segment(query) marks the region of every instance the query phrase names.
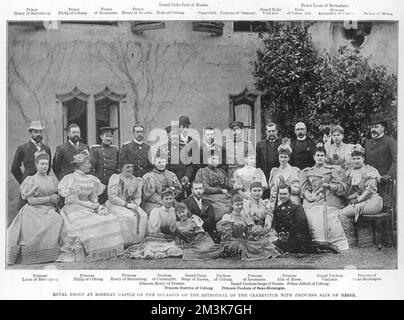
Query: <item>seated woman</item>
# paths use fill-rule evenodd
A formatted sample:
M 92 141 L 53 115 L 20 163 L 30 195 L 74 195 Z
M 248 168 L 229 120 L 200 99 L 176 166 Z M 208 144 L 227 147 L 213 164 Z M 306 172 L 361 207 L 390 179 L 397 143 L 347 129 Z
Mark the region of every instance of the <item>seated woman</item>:
M 142 206 L 145 212 L 149 215 L 153 208 L 160 208 L 162 204 L 161 197 L 161 192 L 167 188 L 172 188 L 174 191 L 174 196 L 177 197 L 181 192 L 181 185 L 176 175 L 172 172 L 166 169 L 167 162 L 164 156 L 160 155 L 158 152 L 154 161 L 154 169 L 150 172 L 146 173 L 142 178 L 143 182 L 143 186 L 142 190 L 143 194 L 143 199 Z
M 291 187 L 285 184 L 279 187 L 279 198 L 280 204 L 275 208 L 274 213 L 273 227 L 274 227 L 277 233 L 277 240 L 273 243 L 284 252 L 297 253 L 322 253 L 330 251 L 330 252 L 339 253 L 339 249 L 335 246 L 326 242 L 314 242 L 310 233 L 306 215 L 302 206 L 294 203 L 290 200 L 291 192 Z
M 176 244 L 183 249 L 183 260 L 209 260 L 217 258 L 222 254 L 223 250 L 222 246 L 215 244 L 210 236 L 203 228 L 203 221 L 198 215 L 191 215 L 187 207 L 184 203 L 179 203 L 175 205 L 175 210 L 177 217 L 177 221 L 172 224 L 170 228 L 172 232 L 176 235 Z
M 121 228 L 118 219 L 113 215 L 109 214 L 105 207 L 99 205 L 98 201 L 98 197 L 103 191 L 105 187 L 97 177 L 88 174 L 91 168 L 88 152 L 84 152 L 74 156 L 75 171 L 71 174 L 67 175 L 60 181 L 58 189 L 61 196 L 65 197 L 65 204 L 61 211 L 61 215 L 64 220 L 64 226 L 62 234 L 63 246 L 61 249 L 63 252 L 57 261 L 63 262 L 86 261 L 93 261 L 115 257 L 123 254 L 124 247 Z
M 355 223 L 361 214 L 368 214 L 366 215 L 378 214 L 382 211 L 383 205 L 383 199 L 377 192 L 377 183 L 381 177 L 377 169 L 369 165 L 364 165 L 364 158 L 365 150 L 359 145 L 355 145 L 351 154 L 353 161 L 353 167 L 347 171 L 348 180 L 347 197 L 349 201 L 349 205 L 339 211 L 339 217 L 350 245 L 353 245 L 354 241 L 353 219 L 354 217 Z
M 346 186 L 346 178 L 344 173 L 338 171 L 332 166 L 325 164 L 326 152 L 323 147 L 317 147 L 314 156 L 315 166 L 303 169 L 301 179 L 301 193 L 304 198 L 303 207 L 307 217 L 309 227 L 314 241 L 323 242 L 329 242 L 342 250 L 350 249 L 343 229 L 338 216 L 339 211 L 343 206 L 342 195 L 344 194 Z
M 344 130 L 341 126 L 338 125 L 331 127 L 330 131 L 331 135 L 331 138 L 334 143 L 330 145 L 329 150 L 327 150 L 328 154 L 327 158 L 326 163 L 334 166 L 338 169 L 346 170 L 352 167 L 352 159 L 351 155 L 352 149 L 354 145 L 352 144 L 347 144 L 343 142 L 344 136 Z
M 29 201 L 19 212 L 7 230 L 8 235 L 7 252 L 7 262 L 9 265 L 17 263 L 26 264 L 32 264 L 55 261 L 59 255 L 59 243 L 60 233 L 62 229 L 63 220 L 55 210 L 57 206 L 59 198 L 57 192 L 57 188 L 58 182 L 56 178 L 47 175 L 47 171 L 49 167 L 49 156 L 45 151 L 35 153 L 35 164 L 38 172 L 33 176 L 28 176 L 22 183 L 20 187 L 22 199 Z
M 215 221 L 219 221 L 225 213 L 231 213 L 231 197 L 229 193 L 231 186 L 228 180 L 226 173 L 222 169 L 218 168 L 219 162 L 219 157 L 212 152 L 207 158 L 208 166 L 198 170 L 195 180 L 202 182 L 204 191 L 204 198 L 211 201 L 214 210 L 215 216 Z
M 178 247 L 177 247 L 174 239 L 174 235 L 170 228 L 172 224 L 174 224 L 176 220 L 175 210 L 173 206 L 174 200 L 174 192 L 168 188 L 161 193 L 161 198 L 162 206 L 158 208 L 154 208 L 151 212 L 148 220 L 147 229 L 147 237 L 139 244 L 135 244 L 126 250 L 126 255 L 131 258 L 140 259 L 147 259 L 162 258 L 182 256 L 182 250 Z
M 244 199 L 244 211 L 253 219 L 254 225 L 252 229 L 252 233 L 254 236 L 254 240 L 258 240 L 264 237 L 270 237 L 272 241 L 276 239 L 275 233 L 273 229 L 271 231 L 273 216 L 270 210 L 269 204 L 269 200 L 267 198 L 265 201 L 262 199 L 263 191 L 263 187 L 260 181 L 253 181 L 250 186 L 250 196 L 248 199 Z
M 243 208 L 243 198 L 239 195 L 235 195 L 233 198 L 232 205 L 233 211 L 229 214 L 224 214 L 222 220 L 218 222 L 217 227 L 218 232 L 221 236 L 222 241 L 221 243 L 224 249 L 224 253 L 226 256 L 242 258 L 240 260 L 248 261 L 266 259 L 276 257 L 280 255 L 279 251 L 268 239 L 268 238 L 263 241 L 253 241 L 258 235 L 253 233 L 254 223 L 253 219 L 247 214 Z
M 270 207 L 272 212 L 277 205 L 277 197 L 279 185 L 285 184 L 290 186 L 292 191 L 291 200 L 293 203 L 300 204 L 300 185 L 299 183 L 301 172 L 299 168 L 291 166 L 289 162 L 291 158 L 292 148 L 287 144 L 283 144 L 278 147 L 278 154 L 280 166 L 271 169 L 269 181 L 270 195 Z
M 263 189 L 267 189 L 268 186 L 264 172 L 259 168 L 255 168 L 256 162 L 256 157 L 254 153 L 245 158 L 245 163 L 244 167 L 238 169 L 234 172 L 233 179 L 234 180 L 233 189 L 238 193 L 247 199 L 250 195 L 250 186 L 253 181 L 259 181 L 262 185 Z
M 142 179 L 132 175 L 133 171 L 133 163 L 128 159 L 121 162 L 121 174 L 114 174 L 110 177 L 108 185 L 108 200 L 105 204 L 109 212 L 117 218 L 121 227 L 124 244 L 125 247 L 142 241 L 145 237 L 148 217 L 146 213 L 139 207 L 142 199 Z

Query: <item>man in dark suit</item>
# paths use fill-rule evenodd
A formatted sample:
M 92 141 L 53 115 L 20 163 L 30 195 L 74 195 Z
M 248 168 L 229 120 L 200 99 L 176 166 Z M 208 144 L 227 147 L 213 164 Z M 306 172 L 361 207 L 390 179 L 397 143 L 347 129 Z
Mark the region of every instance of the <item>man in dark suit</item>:
M 11 172 L 19 184 L 21 184 L 27 176 L 33 176 L 37 171 L 35 164 L 35 152 L 44 150 L 49 156 L 51 159 L 51 151 L 49 147 L 42 143 L 44 129 L 40 121 L 34 120 L 28 129 L 31 135 L 30 141 L 18 147 L 15 153 L 11 168 Z M 17 205 L 17 209 L 14 214 L 9 213 L 9 222 L 11 222 L 17 213 L 22 207 L 25 203 L 20 194 L 19 195 L 19 200 Z M 22 163 L 24 167 L 24 172 L 22 172 L 21 167 Z M 48 174 L 50 171 L 50 167 L 49 165 Z
M 201 147 L 201 159 L 199 168 L 207 167 L 208 163 L 207 160 L 213 151 L 215 155 L 219 156 L 220 165 L 218 167 L 222 169 L 227 173 L 226 159 L 226 155 L 225 148 L 222 147 L 221 143 L 217 143 L 215 140 L 215 130 L 211 127 L 206 127 L 204 130 L 204 141 Z
M 302 170 L 307 167 L 311 167 L 314 166 L 315 162 L 313 157 L 315 152 L 316 146 L 314 141 L 307 136 L 307 130 L 306 125 L 302 122 L 298 122 L 295 126 L 295 131 L 296 139 L 292 141 L 291 145 L 292 151 L 290 164 L 297 167 Z
M 262 169 L 264 172 L 267 180 L 269 179 L 270 173 L 272 168 L 280 165 L 279 163 L 278 148 L 281 144 L 281 139 L 278 138 L 278 133 L 276 124 L 271 122 L 266 125 L 266 138 L 262 140 L 257 143 L 256 152 L 256 167 Z
M 33 176 L 37 171 L 35 164 L 35 158 L 34 154 L 38 151 L 45 151 L 51 158 L 51 152 L 49 147 L 42 143 L 43 135 L 43 127 L 40 121 L 32 121 L 30 126 L 28 129 L 31 135 L 30 141 L 24 144 L 19 146 L 16 151 L 12 164 L 11 171 L 16 180 L 21 184 L 27 176 Z M 24 172 L 22 172 L 21 167 L 22 163 L 24 166 Z M 48 173 L 51 171 L 49 166 Z
M 125 159 L 130 159 L 134 166 L 133 175 L 136 177 L 141 177 L 148 172 L 152 170 L 153 167 L 151 162 L 150 153 L 150 145 L 144 142 L 144 126 L 136 123 L 133 127 L 133 135 L 134 139 L 123 144 L 119 153 L 119 167 L 121 167 L 122 161 Z
M 209 200 L 203 198 L 204 191 L 202 182 L 198 181 L 192 181 L 192 195 L 187 199 L 183 201 L 187 206 L 190 214 L 199 216 L 203 221 L 203 227 L 205 231 L 209 233 L 213 240 L 217 240 L 216 227 L 215 219 L 214 210 Z
M 109 179 L 113 174 L 118 172 L 118 158 L 119 152 L 118 147 L 112 144 L 113 139 L 113 135 L 116 128 L 106 127 L 100 128 L 101 133 L 100 137 L 102 142 L 100 144 L 92 145 L 90 149 L 90 159 L 93 170 L 92 172 L 106 187 L 103 193 L 99 197 L 99 203 L 103 204 L 107 201 L 108 197 L 108 192 L 107 188 Z
M 81 153 L 86 150 L 89 152 L 89 148 L 88 145 L 80 142 L 81 133 L 79 125 L 72 123 L 67 128 L 68 141 L 61 145 L 57 146 L 52 166 L 53 171 L 59 181 L 66 175 L 74 172 L 75 168 L 74 164 L 72 163 L 73 157 L 77 154 Z
M 365 162 L 377 169 L 384 180 L 396 179 L 397 167 L 397 149 L 396 140 L 385 135 L 385 130 L 387 122 L 382 115 L 376 115 L 371 118 L 371 133 L 372 139 L 368 140 L 365 145 Z

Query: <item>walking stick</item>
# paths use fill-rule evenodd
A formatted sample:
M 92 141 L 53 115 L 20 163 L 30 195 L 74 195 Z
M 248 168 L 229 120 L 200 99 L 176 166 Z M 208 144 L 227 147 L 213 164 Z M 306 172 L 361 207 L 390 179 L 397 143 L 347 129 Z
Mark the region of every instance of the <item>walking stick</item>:
M 327 202 L 326 195 L 327 189 L 324 185 L 323 189 L 324 197 L 323 212 L 324 220 L 323 219 L 324 226 L 324 230 L 325 242 L 328 242 L 328 226 L 327 209 Z M 322 179 L 323 183 L 325 183 L 325 179 L 323 177 Z

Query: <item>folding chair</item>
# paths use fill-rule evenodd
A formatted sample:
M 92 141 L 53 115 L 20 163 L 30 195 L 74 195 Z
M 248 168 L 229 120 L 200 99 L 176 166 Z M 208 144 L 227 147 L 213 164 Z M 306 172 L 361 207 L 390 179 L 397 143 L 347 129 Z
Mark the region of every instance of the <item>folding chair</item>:
M 391 234 L 393 247 L 396 247 L 396 230 L 395 226 L 396 222 L 396 200 L 397 196 L 396 191 L 396 180 L 391 180 L 378 185 L 379 193 L 383 199 L 383 207 L 382 212 L 376 215 L 368 215 L 364 214 L 360 216 L 358 220 L 355 224 L 355 236 L 356 246 L 359 242 L 359 225 L 364 222 L 369 222 L 372 224 L 373 234 L 373 244 L 374 242 L 380 251 L 382 247 L 382 241 L 383 225 L 387 222 L 389 226 Z

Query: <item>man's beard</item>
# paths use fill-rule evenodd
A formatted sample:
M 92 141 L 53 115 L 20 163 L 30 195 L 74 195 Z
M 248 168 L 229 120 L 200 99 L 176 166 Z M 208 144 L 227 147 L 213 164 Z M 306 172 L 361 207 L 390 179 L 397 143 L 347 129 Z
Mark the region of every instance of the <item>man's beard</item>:
M 38 143 L 40 143 L 42 141 L 43 137 L 40 135 L 37 136 L 32 139 Z
M 375 131 L 371 131 L 371 134 L 372 138 L 376 138 L 380 136 L 380 134 Z
M 70 141 L 74 143 L 74 144 L 78 142 L 80 139 L 80 137 L 76 136 L 74 136 L 70 138 Z
M 301 133 L 299 134 L 298 135 L 299 138 L 304 138 L 305 136 L 305 134 Z

